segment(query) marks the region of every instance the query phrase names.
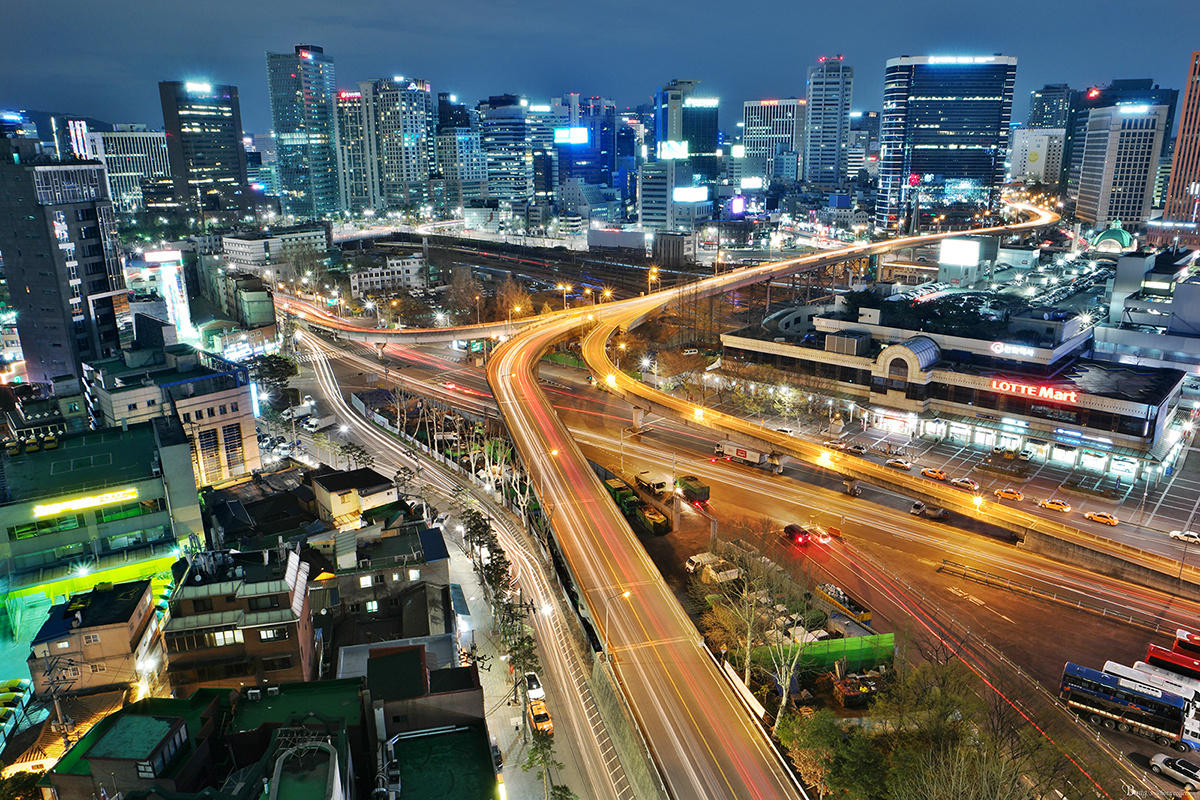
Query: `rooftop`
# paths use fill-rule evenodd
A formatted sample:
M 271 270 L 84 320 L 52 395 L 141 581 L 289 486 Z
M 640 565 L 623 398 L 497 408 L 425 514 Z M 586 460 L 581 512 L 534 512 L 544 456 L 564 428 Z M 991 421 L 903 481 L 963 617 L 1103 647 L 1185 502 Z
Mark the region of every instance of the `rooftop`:
M 253 730 L 267 723 L 285 724 L 312 715 L 328 720 L 342 719 L 348 727 L 362 724 L 363 710 L 361 696 L 361 681 L 356 678 L 338 680 L 329 680 L 307 683 L 292 683 L 280 685 L 278 694 L 270 695 L 264 691 L 260 700 L 251 700 L 245 695 L 239 697 L 229 729 L 236 732 Z
M 332 472 L 313 478 L 313 482 L 320 485 L 330 492 L 339 492 L 353 489 L 372 492 L 390 488 L 394 486 L 393 481 L 373 469 L 367 468 L 361 468 L 353 470 Z
M 490 750 L 490 744 L 486 730 L 482 725 L 471 725 L 444 732 L 432 733 L 402 738 L 395 744 L 395 754 L 400 767 L 400 783 L 404 788 L 405 800 L 440 800 L 451 797 L 461 800 L 490 800 L 496 793 L 496 771 Z
M 72 630 L 104 626 L 128 621 L 146 593 L 150 585 L 150 579 L 112 585 L 98 584 L 92 591 L 73 596 L 67 602 L 53 606 L 50 610 L 49 617 L 31 643 L 36 644 L 59 638 Z M 78 625 L 71 625 L 77 613 L 81 617 Z
M 147 759 L 162 740 L 169 734 L 177 719 L 153 716 L 127 714 L 119 717 L 92 747 L 88 754 L 89 758 Z
M 4 471 L 8 485 L 8 502 L 17 502 L 75 491 L 84 491 L 100 487 L 145 480 L 155 477 L 156 445 L 152 424 L 147 422 L 128 426 L 127 431 L 117 428 L 66 435 L 60 438 L 57 449 L 5 456 Z
M 367 685 L 373 701 L 400 700 L 423 696 L 429 693 L 423 647 L 416 646 L 400 648 L 392 652 L 369 658 L 367 665 Z

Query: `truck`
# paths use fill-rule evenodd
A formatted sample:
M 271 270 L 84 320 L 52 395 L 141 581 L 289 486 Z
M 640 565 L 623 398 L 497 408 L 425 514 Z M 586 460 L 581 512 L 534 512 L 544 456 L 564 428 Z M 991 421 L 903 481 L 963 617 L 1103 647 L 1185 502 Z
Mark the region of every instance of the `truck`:
M 639 472 L 635 477 L 635 481 L 638 487 L 654 496 L 661 496 L 668 490 L 668 482 L 653 475 L 648 471 Z
M 723 440 L 716 445 L 713 453 L 726 459 L 753 466 L 759 466 L 765 464 L 768 458 L 767 454 L 728 440 Z
M 650 505 L 646 504 L 637 505 L 635 515 L 648 532 L 654 535 L 664 535 L 670 532 L 670 525 L 666 516 L 657 509 Z
M 693 475 L 679 476 L 675 481 L 678 492 L 687 500 L 695 504 L 706 504 L 710 496 L 710 488 L 697 477 Z
M 302 427 L 311 434 L 334 425 L 337 421 L 336 415 L 330 414 L 319 416 L 310 416 L 304 420 Z
M 302 404 L 288 408 L 281 412 L 280 417 L 283 421 L 299 420 L 305 417 L 310 416 L 313 412 L 313 406 L 307 402 Z
M 625 515 L 630 514 L 639 503 L 636 493 L 626 484 L 621 480 L 617 478 L 611 478 L 604 481 L 606 489 L 614 501 Z
M 706 551 L 691 555 L 685 562 L 685 571 L 690 574 L 702 569 L 706 566 L 722 561 L 722 557 L 715 553 Z

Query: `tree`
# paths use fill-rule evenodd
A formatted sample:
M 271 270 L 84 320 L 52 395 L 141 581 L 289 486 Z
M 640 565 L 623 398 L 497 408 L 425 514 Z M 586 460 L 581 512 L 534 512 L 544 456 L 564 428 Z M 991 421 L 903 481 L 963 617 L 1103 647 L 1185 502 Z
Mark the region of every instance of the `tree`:
M 406 466 L 402 466 L 396 472 L 393 479 L 400 494 L 405 494 L 407 488 L 416 475 L 414 470 Z
M 579 800 L 579 797 L 570 788 L 565 785 L 560 784 L 551 787 L 549 795 L 550 800 Z
M 563 769 L 563 764 L 554 759 L 554 744 L 552 734 L 534 731 L 529 749 L 526 754 L 526 760 L 521 764 L 523 771 L 531 771 L 536 770 L 538 777 L 542 780 L 544 789 L 544 797 L 549 799 L 553 781 L 551 773 L 551 769 Z
M 450 282 L 445 295 L 447 309 L 452 309 L 457 322 L 475 321 L 475 314 L 482 300 L 482 287 L 474 278 L 470 266 L 457 266 L 453 268 Z
M 528 292 L 513 280 L 510 273 L 501 284 L 497 292 L 498 313 L 500 319 L 515 318 L 526 316 L 532 313 L 532 298 Z
M 1031 800 L 1036 797 L 1025 783 L 1018 764 L 993 748 L 968 746 L 960 746 L 948 752 L 925 751 L 914 768 L 897 773 L 889 783 L 889 795 L 894 800 L 956 800 L 967 797 L 985 797 L 991 800 Z
M 337 452 L 339 456 L 346 459 L 348 468 L 368 468 L 374 465 L 375 460 L 372 454 L 356 442 L 345 442 L 337 446 Z
M 259 387 L 267 392 L 269 399 L 282 400 L 289 379 L 298 374 L 298 367 L 294 360 L 285 356 L 275 354 L 259 355 L 250 361 L 250 367 L 253 375 Z
M 42 794 L 36 783 L 42 778 L 43 773 L 21 771 L 7 778 L 0 779 L 0 800 L 41 800 Z

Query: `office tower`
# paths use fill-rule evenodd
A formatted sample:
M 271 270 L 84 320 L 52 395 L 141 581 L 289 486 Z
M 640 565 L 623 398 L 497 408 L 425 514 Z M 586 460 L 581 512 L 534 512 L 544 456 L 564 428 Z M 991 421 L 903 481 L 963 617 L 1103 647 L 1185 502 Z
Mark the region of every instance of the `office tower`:
M 1155 235 L 1156 240 L 1169 243 L 1178 240 L 1190 247 L 1200 247 L 1200 50 L 1191 54 L 1189 72 L 1180 117 L 1179 131 L 1174 143 L 1169 182 L 1166 193 L 1162 223 Z
M 554 128 L 554 142 L 557 152 L 559 183 L 578 178 L 585 183 L 611 186 L 616 165 L 616 140 L 618 121 L 615 105 L 610 99 L 592 97 L 579 102 L 579 94 L 568 95 L 574 102 L 568 126 Z
M 533 157 L 526 108 L 521 99 L 514 95 L 492 96 L 478 105 L 482 145 L 486 161 L 488 198 L 523 202 L 533 196 Z
M 115 355 L 132 338 L 132 323 L 120 258 L 112 205 L 108 198 L 103 165 L 96 161 L 56 160 L 42 154 L 38 142 L 23 138 L 0 139 L 0 251 L 13 304 L 17 310 L 17 325 L 30 381 L 47 383 L 60 376 L 82 376 L 82 362 Z
M 457 102 L 457 98 L 447 93 L 438 93 L 438 117 L 436 139 L 436 160 L 445 185 L 445 199 L 450 206 L 461 208 L 470 201 L 484 199 L 487 195 L 487 164 L 478 123 L 470 109 Z
M 1084 91 L 1072 92 L 1066 128 L 1061 182 L 1068 197 L 1075 200 L 1078 196 L 1084 144 L 1089 126 L 1088 115 L 1092 109 L 1107 108 L 1122 104 L 1149 105 L 1162 105 L 1167 107 L 1168 111 L 1161 155 L 1164 155 L 1173 130 L 1175 109 L 1178 98 L 1178 90 L 1161 88 L 1150 79 L 1118 79 L 1103 87 L 1092 87 Z
M 878 176 L 878 167 L 880 112 L 876 111 L 851 111 L 850 116 L 850 134 L 847 152 L 847 177 L 851 180 L 856 179 L 862 169 L 866 169 L 869 175 Z
M 1021 128 L 1013 131 L 1012 136 L 1011 155 L 1009 159 L 1011 180 L 1056 184 L 1060 173 L 1065 135 L 1065 128 Z
M 1076 217 L 1100 227 L 1116 219 L 1131 226 L 1145 222 L 1149 216 L 1158 161 L 1166 128 L 1168 109 L 1164 106 L 1126 103 L 1105 108 L 1091 109 L 1088 116 L 1088 126 L 1082 154 Z
M 368 159 L 366 106 L 361 91 L 340 91 L 337 95 L 335 107 L 335 148 L 340 202 L 342 210 L 355 214 L 361 214 L 364 210 L 380 208 L 382 204 L 379 194 L 378 163 L 372 159 Z
M 1030 106 L 1026 127 L 1046 129 L 1065 128 L 1071 103 L 1072 92 L 1067 84 L 1047 84 L 1040 89 L 1032 91 L 1030 95 Z
M 230 217 L 244 216 L 251 210 L 237 86 L 194 82 L 163 81 L 159 83 L 171 176 L 176 202 L 190 208 L 218 212 Z
M 845 64 L 842 56 L 820 57 L 817 64 L 808 69 L 807 102 L 803 159 L 805 180 L 822 187 L 830 188 L 842 185 L 845 181 L 853 83 L 853 68 Z
M 170 168 L 165 134 L 160 131 L 146 131 L 145 126 L 117 125 L 113 132 L 89 132 L 86 142 L 87 150 L 81 157 L 97 159 L 104 164 L 109 198 L 117 211 L 129 213 L 144 211 L 143 186 L 148 183 L 170 177 Z
M 665 149 L 688 158 L 694 173 L 705 179 L 712 179 L 717 175 L 718 121 L 719 98 L 699 96 L 696 92 L 699 81 L 675 79 L 659 90 L 655 98 L 655 138 L 660 158 Z
M 318 218 L 332 215 L 339 210 L 337 166 L 335 144 L 335 64 L 318 45 L 295 45 L 293 53 L 267 53 L 268 88 L 277 153 L 277 167 L 280 186 L 280 203 L 283 213 L 301 218 Z
M 752 176 L 761 177 L 767 182 L 774 176 L 796 171 L 795 162 L 785 168 L 779 161 L 786 158 L 794 161 L 804 149 L 805 114 L 808 101 L 798 98 L 783 98 L 751 101 L 744 101 L 742 143 L 745 149 L 745 173 Z
M 1004 160 L 1007 152 L 1017 58 L 997 55 L 970 57 L 905 56 L 887 60 L 880 134 L 880 173 L 875 226 L 896 230 L 917 205 L 925 208 L 958 204 L 991 209 L 995 206 L 1004 175 Z
M 437 107 L 428 82 L 397 77 L 360 83 L 365 119 L 365 158 L 376 165 L 381 206 L 390 209 L 410 208 L 426 203 L 429 198 L 429 177 L 435 170 L 435 142 L 437 118 Z

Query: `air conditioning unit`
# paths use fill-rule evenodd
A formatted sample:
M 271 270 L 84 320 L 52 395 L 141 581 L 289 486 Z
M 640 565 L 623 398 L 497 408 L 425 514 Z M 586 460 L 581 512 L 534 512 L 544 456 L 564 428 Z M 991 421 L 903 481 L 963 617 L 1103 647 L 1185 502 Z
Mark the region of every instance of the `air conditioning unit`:
M 280 688 L 277 686 L 271 686 L 266 689 L 267 697 L 274 697 L 279 696 L 280 692 Z
M 246 693 L 248 700 L 255 701 L 259 701 L 262 697 L 262 693 L 261 689 L 255 688 L 253 689 L 249 689 Z

